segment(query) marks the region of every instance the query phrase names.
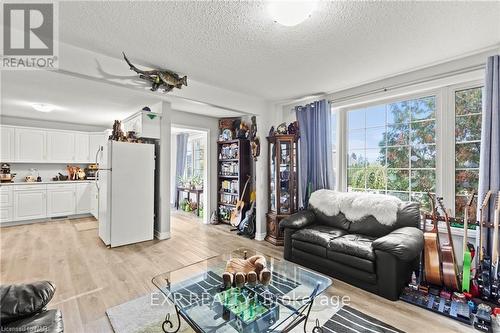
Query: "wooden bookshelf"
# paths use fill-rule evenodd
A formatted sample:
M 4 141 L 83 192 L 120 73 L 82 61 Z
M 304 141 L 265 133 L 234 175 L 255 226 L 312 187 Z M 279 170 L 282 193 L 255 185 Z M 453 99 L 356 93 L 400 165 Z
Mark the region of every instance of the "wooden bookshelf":
M 217 169 L 218 180 L 217 178 L 218 204 L 217 211 L 219 223 L 229 223 L 230 212 L 234 209 L 237 200 L 239 199 L 249 175 L 251 175 L 251 163 L 250 142 L 246 139 L 234 139 L 236 140 L 219 141 L 217 145 L 217 154 L 218 158 Z M 251 186 L 249 185 L 243 199 L 245 202 L 249 202 L 249 194 L 251 190 Z M 228 189 L 228 184 L 232 185 Z

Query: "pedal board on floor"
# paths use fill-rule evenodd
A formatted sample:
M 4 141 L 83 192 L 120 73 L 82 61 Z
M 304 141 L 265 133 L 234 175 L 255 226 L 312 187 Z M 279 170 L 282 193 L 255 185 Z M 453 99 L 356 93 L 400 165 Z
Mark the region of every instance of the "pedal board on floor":
M 469 325 L 472 325 L 473 319 L 472 313 L 469 306 L 466 302 L 462 302 L 444 298 L 438 295 L 424 292 L 420 290 L 416 290 L 410 287 L 405 287 L 400 297 L 400 299 L 406 302 L 434 312 Z

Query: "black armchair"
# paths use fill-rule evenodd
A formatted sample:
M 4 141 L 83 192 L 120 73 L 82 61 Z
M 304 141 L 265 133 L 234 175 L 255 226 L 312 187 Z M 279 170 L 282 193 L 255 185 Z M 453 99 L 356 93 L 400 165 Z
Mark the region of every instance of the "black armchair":
M 55 285 L 48 281 L 41 281 L 30 284 L 12 285 L 0 285 L 0 332 L 9 332 L 54 333 L 60 333 L 64 332 L 62 316 L 60 310 L 46 310 L 46 307 L 52 298 L 55 292 Z

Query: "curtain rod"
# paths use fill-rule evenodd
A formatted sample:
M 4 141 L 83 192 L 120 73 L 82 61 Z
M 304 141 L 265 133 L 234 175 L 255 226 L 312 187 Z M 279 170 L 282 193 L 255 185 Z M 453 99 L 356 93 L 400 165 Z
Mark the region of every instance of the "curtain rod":
M 329 102 L 334 103 L 342 102 L 361 97 L 369 96 L 377 93 L 386 92 L 397 89 L 404 88 L 415 85 L 429 82 L 440 79 L 471 72 L 485 68 L 485 64 L 481 64 L 472 66 L 471 66 L 457 70 L 451 71 L 445 73 L 429 76 L 421 79 L 395 85 L 382 88 L 373 89 L 360 93 L 350 95 L 336 99 L 330 99 Z

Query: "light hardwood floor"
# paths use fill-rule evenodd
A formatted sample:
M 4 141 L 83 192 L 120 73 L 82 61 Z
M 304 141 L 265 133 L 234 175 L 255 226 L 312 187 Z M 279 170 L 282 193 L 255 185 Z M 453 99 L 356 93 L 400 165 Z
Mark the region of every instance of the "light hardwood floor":
M 39 279 L 53 280 L 57 286 L 56 295 L 50 304 L 50 308 L 58 308 L 62 311 L 65 324 L 65 331 L 70 333 L 87 332 L 113 332 L 105 313 L 105 309 L 155 290 L 150 279 L 157 274 L 178 268 L 239 247 L 253 248 L 273 256 L 282 257 L 282 249 L 263 242 L 249 240 L 231 233 L 227 226 L 207 226 L 194 221 L 182 214 L 175 214 L 172 223 L 172 238 L 164 241 L 152 241 L 111 249 L 106 248 L 97 236 L 97 229 L 89 229 L 91 218 L 54 221 L 28 225 L 0 228 L 0 280 L 2 284 L 27 282 Z M 327 292 L 332 295 L 342 296 L 347 295 L 351 298 L 351 306 L 407 332 L 473 332 L 470 328 L 454 321 L 400 301 L 392 302 L 339 281 L 335 280 L 333 285 Z

